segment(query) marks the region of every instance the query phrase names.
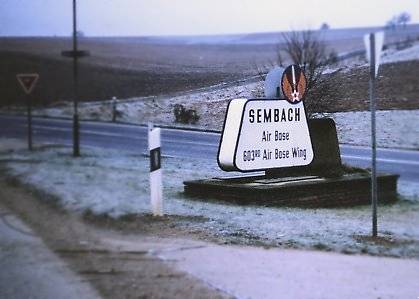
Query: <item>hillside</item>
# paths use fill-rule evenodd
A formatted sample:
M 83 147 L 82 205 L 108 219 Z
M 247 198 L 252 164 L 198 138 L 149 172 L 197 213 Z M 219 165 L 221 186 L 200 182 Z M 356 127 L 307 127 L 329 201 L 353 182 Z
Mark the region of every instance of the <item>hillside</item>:
M 80 39 L 80 49 L 91 51 L 91 56 L 81 59 L 79 70 L 79 96 L 81 101 L 94 101 L 107 100 L 115 96 L 120 99 L 153 96 L 173 96 L 219 84 L 237 85 L 236 81 L 256 76 L 258 66 L 270 64 L 276 57 L 277 42 L 281 40 L 281 33 L 267 33 L 218 36 L 166 37 L 93 37 Z M 72 60 L 61 56 L 61 51 L 71 49 L 71 39 L 58 37 L 44 38 L 0 38 L 0 106 L 20 105 L 26 100 L 15 78 L 16 73 L 35 72 L 40 73 L 40 79 L 33 97 L 35 104 L 42 106 L 73 99 Z M 393 67 L 383 67 L 379 96 L 389 102 L 386 108 L 415 108 L 418 96 L 417 89 L 418 84 L 416 63 L 401 63 Z M 365 101 L 368 81 L 365 72 L 361 69 L 349 70 L 329 78 L 337 85 L 343 85 L 339 94 L 330 95 L 342 103 L 329 109 L 334 111 L 360 109 L 366 109 L 361 100 Z M 341 53 L 363 48 L 362 34 L 378 28 L 357 28 L 355 29 L 340 29 L 321 31 L 322 35 L 329 48 Z M 406 28 L 386 32 L 386 42 L 390 43 L 408 38 L 413 39 L 419 38 L 419 25 L 411 25 Z M 352 64 L 351 60 L 342 62 Z

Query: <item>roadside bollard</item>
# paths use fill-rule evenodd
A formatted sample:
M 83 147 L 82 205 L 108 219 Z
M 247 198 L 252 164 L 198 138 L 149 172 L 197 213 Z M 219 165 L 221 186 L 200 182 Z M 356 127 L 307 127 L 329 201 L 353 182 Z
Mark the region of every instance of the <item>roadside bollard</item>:
M 112 122 L 116 122 L 117 112 L 117 99 L 116 97 L 112 97 Z
M 153 216 L 163 216 L 163 206 L 162 183 L 161 160 L 161 140 L 160 136 L 161 132 L 160 128 L 154 128 L 153 124 L 149 123 L 148 128 L 148 141 L 150 157 L 150 187 L 151 205 Z

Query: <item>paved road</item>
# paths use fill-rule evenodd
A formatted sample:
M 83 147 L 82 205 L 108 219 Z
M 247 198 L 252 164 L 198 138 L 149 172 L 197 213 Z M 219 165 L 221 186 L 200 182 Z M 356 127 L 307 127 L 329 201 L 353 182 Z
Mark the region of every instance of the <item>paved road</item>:
M 85 281 L 73 272 L 51 251 L 47 247 L 39 237 L 13 214 L 0 204 L 0 298 L 11 298 L 53 299 L 60 298 L 65 299 L 88 298 L 101 298 L 96 291 Z M 0 197 L 4 196 L 4 189 L 0 189 Z
M 143 126 L 127 125 L 93 122 L 81 122 L 81 142 L 82 146 L 104 147 L 144 153 L 147 148 L 147 128 Z M 220 134 L 172 129 L 162 129 L 162 154 L 179 157 L 189 157 L 202 159 L 210 163 L 216 163 L 216 159 Z M 414 151 L 379 148 L 377 154 L 378 171 L 399 174 L 402 181 L 419 182 L 419 151 Z M 68 120 L 34 118 L 33 124 L 34 136 L 34 142 L 54 142 L 71 145 L 72 141 L 72 123 Z M 26 138 L 26 118 L 17 116 L 2 116 L 0 118 L 0 137 Z M 340 145 L 341 152 L 343 161 L 348 164 L 361 167 L 370 167 L 370 150 L 366 147 Z

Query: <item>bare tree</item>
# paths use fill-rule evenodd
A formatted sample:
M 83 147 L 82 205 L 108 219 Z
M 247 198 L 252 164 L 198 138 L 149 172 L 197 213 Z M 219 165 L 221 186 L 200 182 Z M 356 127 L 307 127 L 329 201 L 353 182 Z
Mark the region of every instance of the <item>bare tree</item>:
M 307 30 L 305 31 L 291 31 L 282 35 L 282 42 L 278 43 L 275 57 L 262 66 L 254 64 L 255 73 L 264 81 L 269 70 L 277 66 L 285 67 L 291 63 L 300 65 L 303 69 L 306 75 L 307 83 L 307 91 L 305 97 L 305 104 L 308 116 L 311 117 L 316 113 L 322 113 L 328 111 L 333 97 L 336 91 L 333 83 L 323 74 L 326 67 L 334 64 L 338 61 L 338 57 L 336 51 L 329 51 L 321 37 L 321 31 L 316 31 Z
M 397 26 L 397 19 L 396 17 L 392 17 L 391 19 L 387 21 L 385 25 L 385 29 L 390 30 L 395 30 Z
M 411 20 L 411 15 L 407 12 L 402 12 L 402 13 L 398 15 L 397 19 L 397 23 L 404 27 L 405 28 L 408 22 L 409 23 Z
M 319 113 L 327 111 L 330 105 L 332 99 L 331 95 L 334 91 L 332 83 L 327 80 L 323 74 L 326 67 L 336 60 L 336 53 L 332 51 L 329 56 L 326 45 L 318 33 L 310 30 L 304 31 L 295 31 L 283 34 L 284 41 L 284 46 L 282 49 L 292 62 L 301 66 L 306 74 L 307 82 L 307 90 L 305 102 L 309 117 L 315 113 Z
M 329 30 L 330 29 L 330 25 L 327 23 L 326 22 L 322 23 L 322 25 L 320 26 L 320 30 Z
M 281 52 L 281 44 L 277 44 L 275 50 L 275 55 L 273 59 L 269 59 L 265 64 L 261 65 L 260 65 L 255 62 L 253 62 L 253 69 L 255 70 L 256 74 L 260 79 L 262 81 L 266 80 L 266 76 L 270 69 L 273 69 L 274 67 L 281 66 L 283 67 L 285 65 L 282 53 Z
M 410 14 L 407 12 L 403 12 L 398 15 L 393 16 L 386 24 L 385 27 L 386 29 L 390 29 L 395 30 L 397 27 L 402 26 L 404 29 L 411 20 L 411 14 Z

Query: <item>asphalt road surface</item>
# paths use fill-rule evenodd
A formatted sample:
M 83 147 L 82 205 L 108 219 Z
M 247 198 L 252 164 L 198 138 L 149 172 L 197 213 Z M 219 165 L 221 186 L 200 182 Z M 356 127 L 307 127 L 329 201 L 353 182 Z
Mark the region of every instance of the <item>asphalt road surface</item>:
M 89 146 L 118 149 L 143 153 L 147 152 L 147 127 L 142 126 L 82 121 L 81 126 L 81 151 L 84 146 Z M 162 129 L 162 154 L 177 157 L 191 157 L 205 160 L 209 163 L 216 163 L 220 134 L 207 132 L 172 129 Z M 377 153 L 377 163 L 378 171 L 400 175 L 400 180 L 419 183 L 419 151 L 378 148 Z M 33 144 L 47 142 L 72 145 L 72 121 L 64 120 L 40 118 L 33 118 Z M 0 115 L 0 137 L 21 138 L 26 138 L 27 130 L 26 116 L 10 116 Z M 345 145 L 341 144 L 340 148 L 343 161 L 347 164 L 360 167 L 369 167 L 371 152 L 369 148 L 365 147 Z
M 54 299 L 59 298 L 64 299 L 87 298 L 97 299 L 101 298 L 97 292 L 84 280 L 71 271 L 66 264 L 57 257 L 43 242 L 33 231 L 8 210 L 4 206 L 0 205 L 0 242 L 1 246 L 0 255 L 0 298 L 33 298 Z M 4 189 L 1 189 L 0 196 L 3 196 Z

